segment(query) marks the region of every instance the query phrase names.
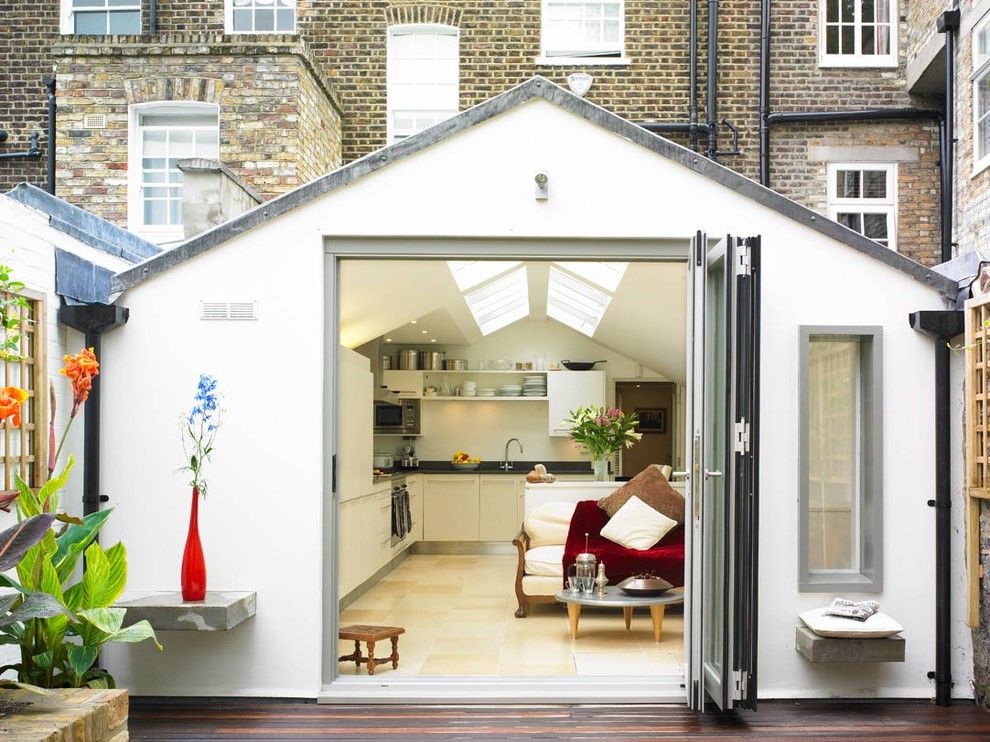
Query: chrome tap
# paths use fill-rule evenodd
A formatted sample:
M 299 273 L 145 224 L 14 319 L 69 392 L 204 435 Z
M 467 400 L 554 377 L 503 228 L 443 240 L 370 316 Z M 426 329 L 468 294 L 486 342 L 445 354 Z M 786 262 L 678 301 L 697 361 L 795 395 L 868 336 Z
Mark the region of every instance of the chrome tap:
M 523 446 L 522 445 L 518 438 L 511 438 L 506 442 L 504 454 L 504 459 L 500 465 L 500 468 L 504 471 L 508 471 L 513 469 L 512 463 L 509 459 L 509 446 L 513 441 L 518 443 L 520 455 L 524 452 Z

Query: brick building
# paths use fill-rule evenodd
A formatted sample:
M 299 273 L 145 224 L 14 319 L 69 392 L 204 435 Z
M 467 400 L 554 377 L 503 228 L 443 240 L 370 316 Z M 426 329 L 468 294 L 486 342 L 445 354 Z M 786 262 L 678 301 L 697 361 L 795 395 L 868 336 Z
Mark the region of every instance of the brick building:
M 0 43 L 9 55 L 0 72 L 0 98 L 6 105 L 0 125 L 10 133 L 0 153 L 26 150 L 32 132 L 41 131 L 41 156 L 0 162 L 0 187 L 44 180 L 46 107 L 42 77 L 55 66 L 58 80 L 57 177 L 60 195 L 165 243 L 176 239 L 176 173 L 139 171 L 135 139 L 144 142 L 142 120 L 159 129 L 151 150 L 172 123 L 219 132 L 176 151 L 216 157 L 265 198 L 273 196 L 540 73 L 562 84 L 573 71 L 593 75 L 587 98 L 633 121 L 686 124 L 692 120 L 715 123 L 719 161 L 754 179 L 760 176 L 760 0 L 725 0 L 716 4 L 605 0 L 581 5 L 542 0 L 457 1 L 445 3 L 357 0 L 171 0 L 100 3 L 59 0 L 40 4 L 10 1 Z M 906 108 L 939 112 L 943 93 L 926 54 L 945 40 L 934 28 L 943 3 L 931 0 L 875 4 L 845 19 L 836 0 L 778 0 L 772 4 L 769 106 L 769 186 L 928 265 L 939 261 L 940 146 L 938 117 L 860 121 L 786 122 L 772 117 L 787 112 Z M 958 242 L 969 246 L 985 227 L 982 181 L 959 178 Z M 708 7 L 717 7 L 715 110 L 708 111 Z M 666 130 L 668 136 L 706 152 L 705 130 L 698 137 Z M 690 90 L 692 13 L 696 18 L 696 89 Z M 958 173 L 965 171 L 970 144 L 960 136 Z M 968 43 L 958 43 L 960 81 L 969 61 Z M 971 118 L 964 94 L 959 107 L 960 123 Z M 156 117 L 155 102 L 172 104 Z M 168 222 L 161 231 L 145 221 Z

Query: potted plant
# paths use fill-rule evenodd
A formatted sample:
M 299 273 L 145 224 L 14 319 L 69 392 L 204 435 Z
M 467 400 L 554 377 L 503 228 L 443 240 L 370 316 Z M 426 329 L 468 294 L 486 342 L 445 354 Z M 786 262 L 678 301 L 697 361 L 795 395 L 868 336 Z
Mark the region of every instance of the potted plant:
M 620 409 L 594 405 L 578 407 L 570 412 L 566 422 L 570 428 L 570 437 L 581 446 L 591 458 L 596 481 L 608 481 L 608 459 L 623 448 L 633 447 L 643 436 L 637 429 L 639 419 L 635 413 L 623 413 Z

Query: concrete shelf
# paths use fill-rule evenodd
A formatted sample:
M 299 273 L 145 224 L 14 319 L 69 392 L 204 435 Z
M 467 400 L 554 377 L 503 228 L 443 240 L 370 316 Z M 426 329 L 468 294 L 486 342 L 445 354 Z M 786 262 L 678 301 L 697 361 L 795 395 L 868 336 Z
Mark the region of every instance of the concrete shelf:
M 884 638 L 867 638 L 861 639 L 821 637 L 805 626 L 797 626 L 795 636 L 795 649 L 810 662 L 819 663 L 854 663 L 903 662 L 905 655 L 905 640 L 899 636 Z
M 256 613 L 257 592 L 219 592 L 208 591 L 205 600 L 200 602 L 184 602 L 180 592 L 159 592 L 141 593 L 118 602 L 115 607 L 127 608 L 124 624 L 129 625 L 143 619 L 147 620 L 156 631 L 223 631 L 232 629 Z

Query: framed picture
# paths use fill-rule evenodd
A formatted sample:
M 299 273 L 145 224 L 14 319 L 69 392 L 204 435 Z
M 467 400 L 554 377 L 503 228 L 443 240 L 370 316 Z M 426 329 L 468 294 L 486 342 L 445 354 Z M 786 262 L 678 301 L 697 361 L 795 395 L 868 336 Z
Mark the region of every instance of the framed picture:
M 639 422 L 638 430 L 642 433 L 666 433 L 666 424 L 667 412 L 666 408 L 635 408 L 635 412 L 638 416 Z

